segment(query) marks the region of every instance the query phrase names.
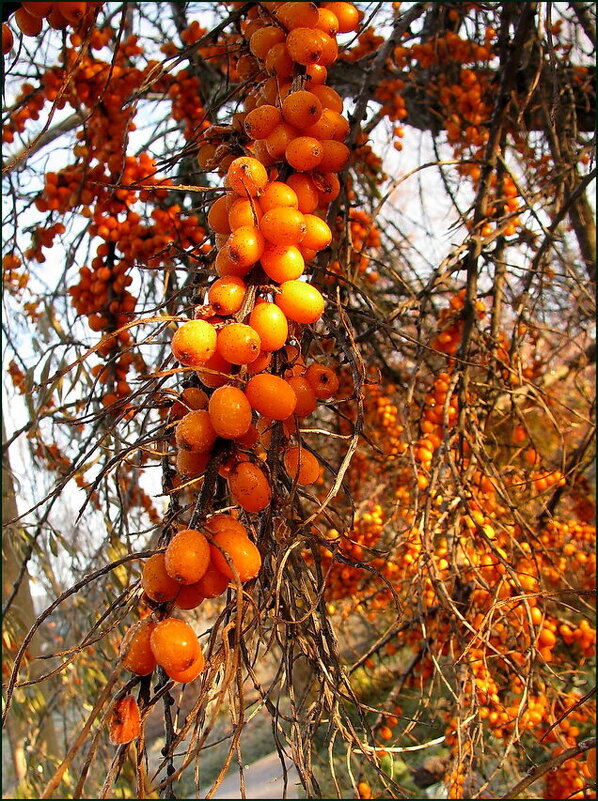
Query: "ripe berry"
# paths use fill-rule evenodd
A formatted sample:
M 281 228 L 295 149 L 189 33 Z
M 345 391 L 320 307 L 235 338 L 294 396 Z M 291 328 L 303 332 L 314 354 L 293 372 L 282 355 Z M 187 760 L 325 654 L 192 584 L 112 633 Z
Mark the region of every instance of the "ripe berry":
M 288 325 L 287 318 L 277 305 L 273 303 L 266 302 L 256 304 L 250 316 L 249 321 L 250 326 L 257 332 L 260 338 L 262 351 L 275 351 L 281 348 L 286 342 L 288 335 Z
M 305 136 L 300 136 L 294 138 L 287 146 L 285 152 L 285 158 L 288 164 L 299 172 L 305 172 L 313 170 L 317 168 L 322 160 L 323 152 L 320 142 L 316 138 Z
M 216 440 L 217 435 L 212 424 L 208 410 L 196 410 L 189 413 L 183 417 L 177 425 L 175 431 L 175 437 L 177 446 L 182 449 L 189 450 L 199 453 L 206 453 L 212 450 Z
M 232 364 L 246 364 L 250 363 L 257 358 L 260 353 L 261 347 L 260 339 L 257 333 L 251 326 L 240 323 L 231 323 L 220 330 L 217 339 L 217 349 L 221 357 Z
M 259 204 L 263 213 L 265 213 L 276 207 L 289 207 L 298 208 L 298 199 L 290 184 L 279 181 L 273 181 L 268 184 L 259 200 Z
M 244 435 L 251 425 L 252 409 L 244 392 L 237 387 L 226 385 L 215 390 L 209 401 L 209 412 L 213 427 L 218 436 L 228 439 L 233 439 Z
M 291 280 L 283 283 L 280 288 L 280 292 L 275 296 L 275 301 L 289 319 L 304 324 L 314 323 L 321 317 L 325 304 L 324 298 L 316 288 L 305 282 L 297 280 Z
M 167 673 L 184 671 L 196 663 L 201 654 L 201 651 L 197 637 L 191 626 L 177 618 L 169 617 L 157 623 L 151 634 L 150 641 L 152 651 L 158 664 L 162 666 Z
M 306 231 L 306 227 L 303 214 L 298 209 L 286 206 L 274 207 L 264 214 L 260 222 L 260 229 L 264 236 L 270 243 L 280 246 L 290 246 L 299 244 L 302 240 Z
M 233 468 L 228 479 L 229 490 L 235 502 L 246 511 L 256 513 L 267 507 L 271 501 L 272 493 L 269 481 L 261 468 L 251 462 L 240 462 Z
M 218 279 L 211 285 L 208 291 L 208 301 L 216 313 L 220 315 L 232 315 L 239 311 L 243 303 L 246 291 L 246 284 L 242 279 L 236 276 L 226 276 L 226 277 Z
M 114 745 L 120 745 L 128 743 L 137 738 L 140 734 L 141 720 L 139 707 L 135 699 L 132 695 L 127 695 L 116 701 L 111 713 L 109 725 L 109 736 L 110 742 Z
M 179 583 L 185 585 L 193 584 L 201 578 L 207 569 L 210 557 L 209 546 L 207 539 L 201 532 L 194 529 L 185 529 L 176 534 L 167 547 L 165 554 L 165 567 L 168 574 Z
M 262 373 L 252 377 L 247 384 L 245 393 L 252 407 L 262 415 L 275 420 L 283 420 L 289 417 L 295 410 L 297 399 L 293 389 L 283 378 L 267 373 Z
M 317 123 L 322 114 L 323 107 L 321 102 L 317 96 L 311 92 L 306 90 L 298 90 L 287 95 L 282 104 L 282 115 L 287 122 L 299 129 L 303 130 Z
M 174 600 L 180 588 L 180 584 L 171 577 L 166 571 L 164 553 L 157 553 L 152 556 L 144 563 L 142 573 L 141 584 L 147 596 L 157 603 L 163 603 Z
M 316 364 L 311 364 L 307 369 L 305 376 L 313 390 L 317 398 L 323 400 L 331 398 L 337 393 L 340 385 L 339 379 L 335 372 L 330 368 L 324 365 Z
M 120 648 L 120 654 L 124 656 L 123 665 L 126 669 L 138 675 L 149 675 L 154 669 L 156 665 L 156 661 L 150 646 L 150 637 L 155 624 L 149 621 L 141 621 L 129 629 L 123 638 Z
M 216 352 L 216 331 L 212 325 L 204 320 L 188 320 L 174 334 L 171 344 L 172 351 L 175 359 L 185 366 L 196 367 L 204 364 Z
M 226 553 L 236 569 L 240 581 L 244 582 L 257 576 L 262 562 L 260 552 L 254 543 L 248 538 L 231 529 L 220 532 L 214 536 L 211 551 L 213 564 L 222 574 L 230 579 L 234 579 L 234 573 L 219 548 Z
M 232 190 L 243 197 L 249 196 L 253 197 L 259 195 L 268 182 L 268 176 L 265 168 L 257 159 L 250 157 L 239 157 L 232 162 L 229 167 L 227 173 L 227 180 Z
M 319 478 L 320 472 L 320 466 L 318 461 L 310 452 L 303 448 L 293 447 L 285 451 L 283 458 L 285 469 L 289 476 L 299 484 L 304 485 L 312 484 Z

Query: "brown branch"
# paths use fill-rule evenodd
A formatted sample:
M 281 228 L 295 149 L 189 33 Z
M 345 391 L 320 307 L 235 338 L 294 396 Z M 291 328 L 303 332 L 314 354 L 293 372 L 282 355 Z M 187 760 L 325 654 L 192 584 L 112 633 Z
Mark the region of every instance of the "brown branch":
M 552 757 L 545 762 L 532 768 L 525 778 L 520 781 L 510 790 L 505 794 L 499 797 L 501 799 L 513 799 L 517 797 L 525 790 L 541 778 L 550 771 L 558 767 L 568 760 L 588 751 L 592 748 L 596 747 L 596 737 L 581 741 L 577 746 L 567 749 L 557 756 Z

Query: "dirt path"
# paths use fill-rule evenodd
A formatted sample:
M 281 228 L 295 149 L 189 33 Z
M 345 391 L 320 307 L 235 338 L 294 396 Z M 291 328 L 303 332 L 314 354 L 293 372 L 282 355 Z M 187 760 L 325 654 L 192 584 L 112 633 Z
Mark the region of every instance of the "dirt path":
M 291 761 L 287 759 L 287 782 L 286 795 L 283 796 L 284 787 L 283 772 L 279 756 L 275 751 L 248 766 L 244 772 L 246 795 L 246 799 L 296 799 L 300 797 L 298 793 L 299 781 L 298 775 Z M 239 783 L 239 772 L 235 772 L 226 777 L 213 797 L 217 799 L 234 799 L 241 798 Z

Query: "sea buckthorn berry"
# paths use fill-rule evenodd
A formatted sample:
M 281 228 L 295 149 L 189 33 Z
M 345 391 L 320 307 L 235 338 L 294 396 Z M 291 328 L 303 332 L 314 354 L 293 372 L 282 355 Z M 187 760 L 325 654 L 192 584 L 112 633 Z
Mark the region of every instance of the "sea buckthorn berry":
M 247 135 L 254 139 L 262 139 L 268 136 L 280 122 L 282 118 L 281 110 L 273 105 L 265 104 L 256 108 L 247 114 L 244 120 L 243 125 Z
M 247 366 L 247 372 L 252 375 L 269 369 L 272 359 L 272 352 L 262 350 L 259 356 Z
M 237 572 L 240 581 L 244 582 L 256 577 L 259 572 L 262 562 L 260 552 L 254 543 L 248 538 L 231 529 L 219 532 L 214 536 L 211 548 L 212 562 L 217 570 L 229 579 L 234 579 L 234 573 L 222 552 L 226 553 Z
M 318 34 L 322 32 L 306 27 L 300 27 L 292 30 L 288 35 L 286 41 L 286 46 L 290 56 L 294 62 L 307 66 L 319 62 L 323 51 L 324 45 Z
M 296 170 L 300 172 L 305 172 L 310 171 L 318 167 L 322 159 L 323 151 L 319 140 L 312 137 L 304 136 L 300 136 L 293 139 L 286 148 L 285 153 L 285 158 L 288 164 Z
M 41 32 L 43 24 L 41 19 L 33 16 L 23 7 L 18 7 L 14 14 L 14 20 L 22 33 L 27 36 L 37 36 Z
M 281 5 L 276 12 L 276 16 L 288 30 L 293 30 L 300 27 L 309 28 L 316 27 L 319 18 L 318 9 L 315 3 L 311 2 L 286 2 Z
M 248 533 L 244 525 L 237 519 L 229 514 L 223 513 L 218 513 L 205 520 L 204 527 L 212 534 L 216 534 L 224 530 L 232 529 L 240 534 L 247 537 Z
M 263 213 L 265 213 L 277 207 L 289 207 L 298 208 L 298 198 L 291 186 L 286 183 L 279 181 L 273 181 L 268 184 L 259 200 L 259 204 Z
M 320 29 L 317 29 L 313 32 L 316 33 L 320 39 L 321 49 L 320 57 L 317 64 L 327 67 L 333 64 L 338 59 L 338 45 L 335 38 L 329 35 Z
M 318 194 L 318 205 L 322 207 L 326 207 L 339 196 L 341 187 L 338 177 L 333 173 L 319 173 L 314 182 L 316 186 Z
M 339 30 L 339 21 L 335 14 L 329 9 L 321 7 L 318 10 L 318 20 L 315 27 L 332 37 L 335 37 Z
M 322 156 L 320 164 L 320 169 L 324 172 L 339 172 L 345 168 L 349 162 L 350 154 L 349 148 L 342 142 L 334 140 L 322 140 L 320 143 L 322 151 Z
M 204 669 L 205 665 L 205 660 L 203 654 L 200 649 L 199 653 L 195 659 L 187 668 L 180 670 L 172 669 L 166 671 L 170 678 L 181 683 L 188 683 L 197 678 Z
M 269 75 L 276 76 L 281 80 L 288 79 L 292 77 L 294 69 L 294 63 L 284 42 L 281 42 L 274 45 L 268 53 L 265 59 L 265 68 Z M 276 95 L 272 98 L 269 94 L 264 97 L 269 100 L 274 100 L 279 92 L 277 91 Z
M 191 320 L 184 323 L 175 333 L 172 339 L 171 346 L 175 359 L 183 365 L 191 367 L 196 367 L 204 364 L 215 353 L 217 337 L 216 331 L 210 323 L 204 320 Z
M 231 363 L 223 358 L 217 350 L 216 353 L 203 365 L 203 369 L 196 371 L 199 378 L 204 385 L 213 388 L 222 386 L 231 380 L 230 376 L 232 369 Z
M 177 452 L 175 465 L 178 475 L 189 479 L 196 478 L 204 472 L 210 459 L 210 452 L 201 453 L 179 449 Z
M 296 322 L 307 324 L 316 322 L 323 314 L 325 303 L 324 298 L 316 288 L 305 282 L 298 280 L 291 280 L 283 283 L 280 288 L 280 292 L 276 295 L 275 300 L 287 317 Z
M 283 420 L 290 416 L 295 410 L 297 399 L 294 391 L 287 381 L 277 376 L 267 373 L 262 373 L 252 377 L 246 385 L 245 392 L 253 409 L 263 416 L 276 420 Z
M 274 207 L 264 214 L 260 222 L 260 229 L 265 239 L 275 245 L 282 246 L 298 245 L 305 235 L 306 229 L 304 216 L 298 209 L 287 206 Z
M 199 148 L 197 155 L 197 161 L 200 168 L 205 171 L 211 171 L 217 169 L 217 162 L 215 158 L 217 147 L 215 144 L 210 143 L 206 143 Z
M 324 2 L 321 7 L 329 10 L 334 13 L 338 21 L 340 33 L 347 33 L 357 30 L 359 23 L 359 14 L 358 10 L 352 3 L 344 2 Z
M 157 623 L 151 634 L 150 641 L 152 650 L 157 662 L 170 675 L 172 671 L 177 672 L 184 671 L 196 663 L 200 657 L 201 651 L 197 636 L 189 624 L 177 618 L 169 617 Z
M 305 264 L 303 256 L 297 247 L 293 246 L 278 246 L 270 244 L 265 249 L 261 259 L 261 263 L 264 270 L 270 278 L 278 283 L 299 278 L 303 272 Z
M 326 222 L 316 215 L 306 214 L 304 217 L 306 228 L 306 232 L 301 243 L 302 247 L 308 248 L 315 251 L 319 251 L 324 249 L 329 246 L 332 240 L 332 233 Z
M 227 178 L 230 188 L 239 195 L 244 197 L 249 196 L 253 197 L 259 195 L 268 182 L 268 176 L 265 167 L 256 159 L 252 157 L 239 157 L 232 162 L 229 167 L 227 173 Z
M 46 18 L 54 6 L 54 2 L 22 2 L 21 4 L 24 9 L 33 16 L 40 19 Z
M 240 323 L 233 323 L 222 328 L 218 334 L 217 341 L 217 349 L 222 358 L 232 364 L 249 364 L 259 356 L 261 349 L 261 345 L 259 336 L 255 330 L 248 325 Z
M 295 192 L 298 202 L 298 208 L 304 214 L 313 212 L 319 206 L 319 196 L 317 186 L 310 176 L 300 173 L 292 173 L 287 180 L 287 184 Z
M 175 600 L 175 606 L 180 609 L 188 610 L 196 608 L 204 601 L 206 597 L 196 583 L 182 586 Z
M 304 485 L 311 484 L 317 481 L 320 475 L 320 465 L 317 459 L 308 451 L 304 448 L 297 447 L 293 447 L 284 452 L 283 459 L 284 467 L 290 478 L 297 482 L 297 484 Z
M 305 375 L 317 398 L 321 400 L 329 399 L 335 396 L 339 389 L 340 383 L 338 376 L 331 368 L 324 365 L 316 364 L 311 364 L 307 369 Z
M 233 231 L 229 236 L 226 247 L 229 258 L 241 269 L 250 267 L 259 260 L 263 252 L 265 244 L 263 235 L 261 229 L 263 218 L 260 221 L 260 229 L 254 226 L 241 226 Z
M 187 450 L 191 450 L 200 453 L 205 453 L 211 451 L 215 443 L 217 435 L 213 427 L 208 410 L 196 410 L 189 413 L 183 417 L 177 425 L 175 431 L 175 437 L 177 446 L 182 449 Z
M 254 449 L 260 440 L 260 436 L 256 426 L 252 424 L 249 428 L 246 433 L 239 437 L 235 437 L 235 442 L 243 448 Z
M 307 81 L 306 86 L 308 87 L 318 85 L 326 82 L 328 76 L 328 72 L 327 68 L 319 64 L 313 64 L 306 67 L 306 77 Z
M 228 220 L 228 214 L 232 204 L 235 199 L 235 195 L 223 195 L 213 202 L 208 213 L 208 224 L 212 230 L 219 234 L 230 234 L 231 229 Z
M 200 387 L 187 387 L 182 391 L 179 402 L 182 411 L 182 415 L 189 411 L 203 409 L 207 408 L 208 402 L 208 396 Z
M 343 107 L 343 101 L 339 94 L 332 88 L 326 85 L 318 85 L 311 88 L 312 93 L 319 98 L 324 108 L 328 108 L 342 115 Z
M 267 139 L 261 139 L 253 142 L 249 149 L 251 150 L 254 156 L 263 163 L 265 167 L 271 167 L 276 164 L 276 160 L 272 158 L 267 149 Z
M 129 694 L 117 700 L 111 712 L 109 723 L 109 736 L 110 742 L 114 745 L 123 745 L 131 742 L 139 736 L 141 727 L 141 717 L 139 707 L 134 697 Z
M 164 553 L 157 553 L 152 556 L 144 563 L 142 571 L 141 583 L 144 591 L 149 598 L 157 603 L 164 603 L 172 600 L 176 597 L 181 585 L 166 573 Z
M 155 624 L 146 620 L 140 622 L 133 626 L 128 630 L 123 638 L 120 648 L 120 654 L 123 658 L 123 667 L 128 670 L 138 675 L 148 675 L 152 673 L 156 666 L 156 661 L 150 646 L 150 637 Z
M 65 19 L 74 26 L 76 26 L 84 16 L 87 9 L 87 2 L 60 2 L 60 8 L 61 12 Z
M 240 310 L 246 293 L 246 284 L 241 278 L 234 276 L 228 276 L 226 277 L 217 279 L 210 287 L 208 291 L 208 301 L 217 314 L 226 316 L 234 314 Z
M 245 461 L 239 463 L 232 469 L 228 479 L 229 490 L 235 502 L 246 511 L 254 513 L 261 511 L 270 504 L 272 493 L 270 484 L 263 470 L 251 462 Z
M 271 157 L 277 160 L 283 157 L 289 144 L 299 135 L 299 131 L 293 126 L 283 120 L 282 122 L 278 124 L 272 132 L 266 139 L 266 144 L 267 150 Z
M 206 538 L 201 532 L 194 529 L 184 529 L 176 534 L 167 546 L 165 554 L 165 567 L 168 574 L 176 581 L 184 585 L 193 584 L 201 578 L 207 569 L 210 558 L 209 544 Z
M 284 42 L 285 35 L 282 29 L 276 26 L 265 26 L 256 30 L 252 35 L 249 41 L 249 46 L 252 53 L 255 57 L 263 61 L 272 47 L 278 43 Z
M 263 213 L 261 203 L 253 198 L 243 198 L 239 197 L 232 203 L 229 213 L 229 223 L 230 227 L 233 232 L 240 227 L 257 227 L 261 218 Z
M 210 561 L 210 565 L 201 580 L 196 585 L 198 590 L 203 594 L 205 598 L 214 598 L 219 596 L 228 588 L 229 579 L 215 567 L 213 561 Z
M 10 52 L 13 46 L 14 42 L 14 37 L 12 32 L 10 28 L 7 23 L 2 23 L 2 54 L 5 55 Z
M 209 411 L 213 426 L 218 435 L 227 439 L 233 439 L 245 434 L 251 425 L 252 409 L 243 391 L 237 387 L 226 385 L 215 390 L 209 401 Z
M 61 8 L 65 3 L 61 3 L 55 2 L 51 11 L 46 18 L 50 27 L 56 30 L 62 30 L 68 26 L 69 22 L 62 13 Z
M 276 304 L 267 302 L 256 304 L 250 315 L 249 320 L 250 326 L 256 330 L 260 338 L 262 350 L 269 351 L 275 351 L 281 348 L 286 342 L 288 335 L 288 325 L 287 318 Z
M 329 108 L 323 108 L 322 115 L 319 121 L 305 130 L 305 134 L 321 140 L 331 139 L 341 142 L 346 138 L 349 132 L 349 122 L 343 115 Z
M 285 120 L 299 129 L 305 129 L 317 123 L 321 116 L 323 109 L 322 104 L 318 97 L 311 92 L 306 90 L 298 90 L 287 95 L 282 104 L 282 114 Z
M 214 262 L 214 269 L 219 277 L 234 276 L 242 278 L 250 271 L 253 265 L 241 265 L 230 257 L 228 249 L 228 236 L 222 248 L 218 253 Z
M 313 389 L 305 377 L 301 376 L 292 376 L 287 379 L 288 383 L 293 389 L 297 397 L 297 403 L 294 412 L 295 416 L 299 418 L 305 417 L 312 413 L 315 409 L 317 404 L 317 399 Z

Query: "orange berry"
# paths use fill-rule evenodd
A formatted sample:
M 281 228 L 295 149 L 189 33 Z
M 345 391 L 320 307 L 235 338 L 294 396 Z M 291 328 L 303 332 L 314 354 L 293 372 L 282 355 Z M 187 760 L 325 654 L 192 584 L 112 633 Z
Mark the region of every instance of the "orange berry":
M 305 377 L 301 376 L 293 376 L 287 379 L 288 383 L 293 389 L 297 397 L 297 403 L 294 412 L 295 416 L 301 418 L 305 417 L 312 413 L 315 409 L 317 404 L 317 399 L 313 389 Z
M 41 19 L 33 16 L 23 7 L 18 7 L 14 14 L 14 19 L 17 25 L 23 34 L 27 36 L 37 36 L 41 32 L 43 24 Z
M 231 375 L 232 367 L 231 363 L 225 360 L 217 350 L 214 355 L 202 365 L 202 369 L 196 371 L 199 378 L 204 385 L 208 387 L 220 387 L 227 383 L 231 380 Z
M 264 509 L 269 505 L 272 493 L 270 484 L 262 469 L 251 462 L 245 461 L 239 463 L 232 469 L 228 479 L 229 490 L 235 502 L 246 511 L 256 513 Z
M 151 599 L 157 603 L 164 603 L 172 600 L 176 597 L 181 585 L 166 573 L 164 553 L 157 553 L 150 557 L 143 565 L 141 583 L 146 595 Z
M 321 140 L 330 140 L 343 141 L 349 133 L 349 124 L 347 119 L 337 112 L 329 108 L 323 108 L 322 114 L 318 122 L 305 129 L 304 134 Z
M 321 50 L 318 64 L 327 67 L 333 64 L 338 59 L 338 46 L 336 39 L 320 29 L 316 29 L 314 32 L 318 35 L 320 43 Z
M 312 364 L 307 368 L 305 376 L 313 390 L 316 397 L 322 400 L 332 398 L 338 391 L 340 384 L 337 374 L 330 368 L 324 365 L 316 364 Z
M 304 216 L 298 209 L 287 206 L 274 207 L 264 214 L 260 222 L 260 229 L 265 239 L 275 245 L 284 246 L 298 245 L 304 237 L 306 230 Z
M 217 513 L 208 518 L 204 524 L 205 527 L 210 533 L 215 534 L 221 531 L 231 529 L 246 537 L 248 536 L 247 530 L 241 522 L 229 514 L 223 513 Z
M 123 656 L 123 667 L 128 670 L 138 675 L 150 675 L 156 666 L 156 661 L 150 646 L 150 637 L 155 624 L 146 620 L 140 622 L 129 628 L 122 640 L 120 648 L 120 655 Z
M 253 409 L 263 416 L 276 420 L 283 420 L 289 417 L 295 410 L 297 399 L 294 391 L 287 381 L 277 376 L 267 373 L 262 373 L 251 377 L 246 386 L 245 393 Z
M 181 449 L 177 451 L 176 460 L 176 470 L 179 475 L 186 478 L 196 478 L 204 472 L 210 460 L 211 452 L 200 453 Z
M 243 391 L 237 387 L 226 385 L 215 390 L 209 401 L 209 413 L 215 430 L 218 435 L 227 439 L 233 439 L 245 434 L 251 425 L 252 409 Z
M 60 9 L 61 13 L 66 20 L 74 26 L 78 24 L 84 16 L 87 9 L 87 2 L 60 2 Z
M 259 336 L 255 330 L 250 326 L 242 323 L 233 323 L 226 326 L 219 331 L 217 339 L 217 349 L 222 358 L 233 364 L 246 364 L 250 363 L 257 358 L 261 350 L 261 344 Z
M 250 315 L 249 324 L 258 334 L 260 338 L 262 351 L 275 351 L 281 348 L 286 342 L 288 335 L 288 325 L 287 318 L 276 304 L 268 302 L 256 304 Z
M 185 671 L 197 662 L 201 655 L 201 649 L 196 635 L 192 628 L 185 622 L 177 618 L 169 617 L 157 623 L 151 634 L 150 640 L 151 648 L 157 662 L 168 673 Z
M 299 134 L 298 130 L 293 126 L 283 120 L 283 121 L 276 126 L 272 132 L 266 139 L 266 143 L 267 151 L 271 157 L 277 160 L 283 157 L 288 146 Z
M 175 433 L 175 437 L 177 445 L 181 449 L 194 451 L 200 453 L 205 453 L 211 451 L 215 443 L 217 435 L 212 424 L 209 412 L 206 410 L 194 410 L 183 417 L 176 426 Z
M 166 572 L 176 581 L 184 585 L 194 584 L 202 577 L 206 570 L 210 559 L 209 545 L 207 539 L 201 532 L 194 529 L 184 529 L 176 534 L 166 548 L 165 557 L 165 564 Z
M 220 315 L 232 315 L 239 311 L 243 303 L 246 291 L 246 284 L 242 279 L 236 276 L 227 276 L 218 279 L 211 285 L 208 291 L 208 301 L 216 313 Z
M 311 484 L 318 480 L 320 473 L 320 466 L 318 461 L 310 452 L 303 448 L 297 447 L 293 447 L 284 452 L 283 459 L 284 467 L 289 476 L 300 485 L 306 485 Z
M 247 372 L 252 375 L 263 371 L 269 369 L 272 359 L 272 352 L 262 350 L 259 356 L 247 366 Z
M 319 18 L 318 9 L 315 3 L 311 2 L 287 2 L 280 5 L 275 13 L 278 18 L 285 26 L 289 30 L 293 30 L 301 27 L 308 28 L 312 28 L 316 26 Z
M 121 745 L 126 744 L 137 738 L 140 734 L 141 722 L 140 712 L 136 699 L 131 695 L 126 695 L 116 701 L 110 715 L 109 728 L 109 736 L 110 742 L 114 745 Z
M 265 245 L 264 237 L 262 233 L 263 216 L 260 222 L 260 229 L 254 226 L 241 226 L 235 229 L 228 238 L 226 248 L 229 259 L 241 269 L 249 268 L 259 260 L 263 252 Z
M 261 264 L 268 277 L 279 283 L 289 280 L 297 279 L 302 275 L 305 265 L 304 259 L 299 249 L 294 246 L 279 246 L 270 244 L 267 245 L 261 258 Z
M 311 90 L 320 100 L 324 108 L 328 108 L 342 115 L 343 107 L 343 101 L 339 94 L 332 88 L 326 85 L 315 85 Z
M 22 2 L 21 5 L 28 13 L 37 18 L 42 19 L 46 17 L 51 11 L 54 5 L 54 2 Z
M 265 68 L 269 75 L 276 76 L 280 81 L 292 78 L 294 67 L 294 63 L 290 56 L 285 43 L 281 42 L 275 44 L 270 50 L 266 56 L 265 61 Z M 274 100 L 268 92 L 267 96 L 263 91 L 267 100 Z M 275 97 L 279 94 L 277 90 Z
M 332 233 L 327 223 L 318 216 L 307 213 L 304 217 L 306 228 L 306 232 L 301 242 L 301 246 L 315 251 L 319 251 L 328 247 L 332 240 Z
M 228 586 L 229 580 L 221 571 L 217 569 L 211 560 L 210 564 L 206 572 L 200 581 L 195 585 L 205 598 L 214 598 L 219 596 L 225 591 Z
M 5 55 L 10 52 L 13 46 L 14 42 L 14 37 L 12 32 L 10 28 L 7 23 L 2 23 L 2 54 Z
M 382 740 L 392 740 L 393 736 L 392 730 L 387 726 L 381 726 L 378 730 L 378 734 Z
M 317 186 L 310 176 L 300 173 L 292 173 L 287 180 L 287 185 L 292 188 L 296 195 L 298 202 L 298 207 L 301 212 L 305 214 L 313 212 L 319 206 L 319 195 Z
M 265 167 L 256 159 L 252 157 L 239 157 L 232 162 L 229 167 L 227 173 L 227 177 L 228 183 L 233 191 L 244 197 L 249 196 L 253 197 L 260 194 L 268 182 L 268 176 Z
M 217 233 L 230 235 L 231 231 L 229 220 L 229 212 L 235 196 L 228 194 L 220 197 L 213 201 L 210 207 L 207 218 L 209 227 Z
M 315 323 L 323 314 L 325 303 L 324 298 L 316 288 L 305 282 L 298 280 L 290 280 L 283 283 L 280 287 L 280 292 L 275 296 L 275 301 L 289 319 L 304 324 Z
M 324 2 L 321 7 L 334 13 L 338 21 L 339 27 L 338 29 L 340 33 L 346 33 L 354 31 L 359 27 L 359 14 L 358 10 L 352 3 L 344 2 Z
M 292 30 L 288 35 L 286 41 L 286 46 L 290 56 L 294 62 L 307 66 L 319 62 L 321 57 L 324 46 L 319 36 L 320 31 L 306 27 L 299 27 Z
M 281 110 L 275 106 L 270 104 L 265 104 L 255 108 L 246 115 L 243 124 L 245 131 L 250 138 L 254 139 L 263 139 L 267 137 L 281 121 L 282 117 Z
M 298 208 L 298 197 L 289 184 L 279 181 L 273 181 L 267 185 L 259 201 L 262 212 L 266 213 L 271 210 L 278 207 L 289 207 Z
M 349 148 L 342 142 L 330 139 L 320 141 L 320 145 L 322 150 L 322 156 L 319 167 L 324 172 L 339 172 L 345 168 L 349 162 L 350 154 Z
M 318 193 L 318 205 L 324 208 L 327 206 L 339 196 L 341 187 L 338 177 L 333 173 L 322 173 L 324 174 L 319 174 L 316 186 Z
M 240 263 L 229 256 L 228 243 L 228 236 L 223 246 L 217 255 L 214 264 L 215 271 L 219 277 L 235 276 L 242 278 L 251 270 L 253 264 Z M 241 255 L 244 252 L 241 245 Z
M 538 644 L 540 648 L 552 648 L 556 643 L 556 638 L 554 633 L 548 628 L 542 627 L 540 630 L 538 637 Z
M 238 197 L 233 203 L 230 208 L 229 215 L 229 224 L 232 232 L 238 228 L 243 227 L 258 227 L 263 211 L 261 206 L 261 202 L 253 198 L 244 198 Z
M 238 574 L 239 580 L 243 582 L 255 578 L 259 572 L 262 562 L 260 552 L 254 543 L 247 537 L 231 529 L 220 531 L 214 536 L 211 548 L 213 566 L 229 579 L 234 579 L 234 573 L 220 549 L 227 554 Z
M 322 115 L 322 104 L 318 97 L 311 92 L 306 90 L 298 90 L 288 94 L 282 104 L 282 115 L 287 122 L 299 129 L 304 129 L 316 124 Z
M 205 666 L 205 660 L 201 649 L 192 663 L 186 668 L 179 670 L 172 668 L 166 671 L 171 679 L 178 682 L 187 683 L 192 681 L 199 676 Z
M 251 36 L 249 43 L 250 50 L 255 57 L 261 60 L 265 60 L 271 48 L 275 45 L 285 41 L 285 35 L 282 29 L 276 26 L 272 26 L 268 25 L 257 29 Z
M 318 21 L 315 27 L 332 37 L 335 37 L 339 30 L 339 21 L 335 14 L 329 9 L 321 7 L 318 10 Z
M 185 366 L 196 367 L 204 364 L 216 351 L 217 336 L 216 331 L 209 322 L 202 320 L 191 320 L 186 322 L 175 332 L 171 344 L 172 351 L 176 360 Z
M 175 600 L 175 606 L 180 609 L 190 610 L 196 608 L 204 601 L 206 597 L 196 583 L 182 586 Z
M 357 793 L 359 798 L 368 799 L 372 798 L 372 791 L 368 782 L 362 781 L 357 784 Z
M 285 153 L 285 158 L 288 164 L 296 170 L 300 172 L 310 171 L 318 167 L 322 159 L 323 151 L 319 140 L 312 137 L 304 136 L 300 136 L 293 139 L 286 148 Z

